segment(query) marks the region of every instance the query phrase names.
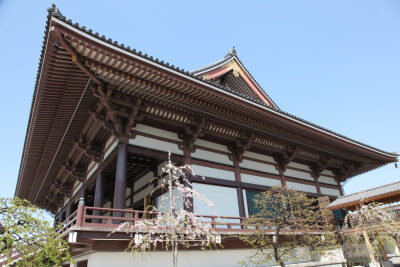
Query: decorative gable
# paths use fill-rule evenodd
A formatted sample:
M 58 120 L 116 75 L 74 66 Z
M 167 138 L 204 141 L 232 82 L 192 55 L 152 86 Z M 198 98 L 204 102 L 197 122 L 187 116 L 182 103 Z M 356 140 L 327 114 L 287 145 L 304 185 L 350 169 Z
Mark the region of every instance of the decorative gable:
M 273 107 L 278 108 L 276 104 L 270 98 L 249 73 L 238 58 L 234 46 L 227 55 L 223 59 L 192 72 L 195 75 L 212 81 L 220 85 L 229 87 L 230 89 L 243 94 L 249 97 L 263 102 Z

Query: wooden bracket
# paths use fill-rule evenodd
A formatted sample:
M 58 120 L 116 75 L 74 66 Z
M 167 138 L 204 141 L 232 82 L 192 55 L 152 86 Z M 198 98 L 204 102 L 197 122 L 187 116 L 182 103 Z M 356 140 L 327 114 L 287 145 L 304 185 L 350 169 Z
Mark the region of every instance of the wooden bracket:
M 192 117 L 190 125 L 185 126 L 183 130 L 183 131 L 178 134 L 178 137 L 183 140 L 183 145 L 180 145 L 179 147 L 182 151 L 187 150 L 192 153 L 196 151 L 195 150 L 194 144 L 198 138 L 203 136 L 203 131 L 205 127 L 206 123 L 205 118 L 197 119 Z
M 321 173 L 328 167 L 330 159 L 328 156 L 322 156 L 318 162 L 317 163 L 309 164 L 309 167 L 311 171 L 311 175 L 314 179 L 318 179 Z
M 98 79 L 95 76 L 89 69 L 84 66 L 80 57 L 74 50 L 74 48 L 69 45 L 62 34 L 59 28 L 55 27 L 53 31 L 50 33 L 54 33 L 57 38 L 58 41 L 65 50 L 71 55 L 72 59 L 71 59 L 74 64 L 86 74 L 90 77 L 91 80 L 98 84 L 102 84 L 102 82 Z
M 65 164 L 64 165 L 65 170 L 71 174 L 74 177 L 80 181 L 83 181 L 85 174 L 86 171 L 84 166 L 74 164 L 72 160 L 71 159 L 67 159 Z
M 280 172 L 285 172 L 286 170 L 287 165 L 296 157 L 299 151 L 299 147 L 292 145 L 287 145 L 285 148 L 284 152 L 279 154 L 275 154 L 273 157 L 275 162 L 275 168 Z
M 99 162 L 101 158 L 101 145 L 98 144 L 88 140 L 85 134 L 80 134 L 76 140 L 75 139 L 75 144 L 77 144 L 78 149 L 84 151 L 85 155 L 93 159 L 94 161 Z
M 240 164 L 243 160 L 243 156 L 246 151 L 250 148 L 255 138 L 253 133 L 243 132 L 238 140 L 236 140 L 234 145 L 230 146 L 228 146 L 228 149 L 232 152 L 229 156 L 229 159 L 233 161 L 238 161 Z

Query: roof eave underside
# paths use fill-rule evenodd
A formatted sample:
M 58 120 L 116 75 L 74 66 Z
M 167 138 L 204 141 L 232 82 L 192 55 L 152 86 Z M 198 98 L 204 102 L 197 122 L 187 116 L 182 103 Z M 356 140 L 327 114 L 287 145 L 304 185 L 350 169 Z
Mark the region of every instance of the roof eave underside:
M 35 87 L 31 110 L 30 118 L 28 124 L 20 170 L 16 191 L 15 195 L 25 198 L 27 194 L 20 191 L 21 183 L 24 177 L 24 172 L 26 169 L 25 163 L 29 161 L 28 156 L 30 155 L 32 143 L 32 131 L 36 128 L 34 120 L 37 116 L 38 112 L 37 109 L 38 89 L 43 78 L 41 75 L 45 58 L 45 51 L 50 49 L 51 44 L 48 44 L 49 21 L 51 20 L 85 38 L 94 41 L 104 47 L 106 47 L 145 63 L 167 71 L 195 83 L 224 95 L 229 98 L 239 100 L 247 105 L 250 105 L 261 109 L 265 112 L 272 113 L 282 118 L 316 130 L 324 134 L 324 130 L 319 129 L 315 126 L 309 125 L 305 122 L 297 119 L 290 115 L 266 106 L 259 102 L 257 103 L 246 97 L 238 95 L 233 92 L 225 91 L 227 88 L 220 88 L 202 79 L 200 79 L 189 73 L 170 66 L 168 64 L 164 64 L 147 56 L 143 56 L 115 42 L 102 40 L 94 36 L 90 32 L 68 23 L 63 20 L 53 16 L 49 16 L 47 24 L 38 72 L 37 81 Z M 358 147 L 391 158 L 393 162 L 396 160 L 397 154 L 392 154 L 362 145 L 346 140 L 342 137 L 338 137 L 333 134 L 328 132 L 327 135 L 334 136 L 343 141 L 349 142 Z M 82 81 L 81 87 L 86 83 Z M 81 92 L 83 88 L 80 88 Z M 84 80 L 86 81 L 88 77 Z
M 228 88 L 219 87 L 204 79 L 195 76 L 184 70 L 171 66 L 167 63 L 162 63 L 158 60 L 146 55 L 142 55 L 141 52 L 134 52 L 137 50 L 132 50 L 109 39 L 108 41 L 100 39 L 89 32 L 75 26 L 57 18 L 53 17 L 56 22 L 79 34 L 83 37 L 96 42 L 102 45 L 134 58 L 135 59 L 169 72 L 189 80 L 203 86 L 223 94 L 231 98 L 239 99 L 247 104 L 258 107 L 267 112 L 271 113 L 295 123 L 302 125 L 319 132 L 346 142 L 367 150 L 384 155 L 390 158 L 396 159 L 399 155 L 395 153 L 387 152 L 361 143 L 354 140 L 331 131 L 280 110 L 277 110 L 266 105 L 260 101 L 256 101 L 244 95 L 239 95 Z

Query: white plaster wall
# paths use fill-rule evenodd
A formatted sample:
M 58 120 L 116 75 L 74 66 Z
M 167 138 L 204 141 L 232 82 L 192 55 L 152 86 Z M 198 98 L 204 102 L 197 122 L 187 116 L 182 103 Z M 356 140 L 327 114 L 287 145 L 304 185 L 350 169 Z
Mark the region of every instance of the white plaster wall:
M 112 135 L 106 142 L 105 144 L 105 148 L 109 147 L 111 144 L 112 143 L 115 141 L 116 141 L 116 137 Z
M 146 196 L 151 194 L 153 190 L 153 186 L 150 186 L 135 194 L 134 197 L 134 202 L 138 201 L 142 199 Z
M 80 260 L 84 259 L 88 259 L 88 267 L 107 267 L 111 266 L 126 267 L 151 267 L 172 266 L 172 253 L 169 251 L 159 251 L 157 252 L 148 252 L 144 255 L 127 252 L 96 252 L 80 258 Z M 217 266 L 221 267 L 244 266 L 237 262 L 250 255 L 252 250 L 248 249 L 235 250 L 231 250 L 219 249 L 221 250 L 205 251 L 179 251 L 178 258 L 178 266 L 183 267 L 187 266 L 194 267 L 201 267 L 208 266 L 212 267 Z
M 89 166 L 89 171 L 86 177 L 89 178 L 97 171 L 99 164 L 94 162 L 93 160 L 92 162 Z M 91 164 L 94 163 L 96 164 Z
M 337 185 L 336 181 L 333 178 L 324 176 L 321 175 L 319 178 L 319 182 L 330 184 L 335 185 Z
M 89 267 L 107 267 L 111 266 L 126 267 L 151 267 L 172 266 L 172 255 L 171 251 L 159 251 L 155 252 L 146 252 L 145 254 L 125 252 L 96 252 L 74 258 L 76 262 L 87 259 Z M 221 267 L 244 266 L 238 262 L 251 255 L 254 251 L 254 249 L 219 249 L 210 251 L 192 250 L 181 250 L 178 254 L 178 266 L 183 267 L 202 267 L 206 266 L 213 267 Z M 335 266 L 339 263 L 344 262 L 343 254 L 340 248 L 336 250 L 332 250 L 332 256 L 327 257 L 323 256 L 319 263 L 315 263 L 309 262 L 309 257 L 305 256 L 305 258 L 297 262 L 304 262 L 299 264 L 290 264 L 289 266 L 297 267 L 310 266 Z M 295 250 L 299 253 L 307 250 L 302 248 L 298 248 Z M 261 265 L 249 264 L 248 267 L 265 266 L 267 265 Z M 71 267 L 76 266 L 71 263 Z
M 334 176 L 333 172 L 329 170 L 325 170 L 320 173 L 324 175 L 329 175 Z
M 135 139 L 131 139 L 129 140 L 129 144 L 133 145 L 137 145 L 137 146 L 149 148 L 161 151 L 170 152 L 174 154 L 183 155 L 183 151 L 179 150 L 177 144 L 171 143 L 142 136 L 138 135 Z
M 272 157 L 265 155 L 264 155 L 257 153 L 246 151 L 243 156 L 252 158 L 265 161 L 269 162 L 273 164 L 274 164 L 274 159 Z
M 261 163 L 245 159 L 240 164 L 241 169 L 242 168 L 244 168 L 252 170 L 256 170 L 267 173 L 275 174 L 279 174 L 279 173 L 275 168 L 273 165 Z
M 293 189 L 300 191 L 306 192 L 317 193 L 316 186 L 303 184 L 291 182 L 286 182 L 287 187 Z
M 226 146 L 219 144 L 215 143 L 200 139 L 198 139 L 195 141 L 195 145 L 200 146 L 201 146 L 217 150 L 224 152 L 230 153 L 230 152 Z
M 321 193 L 322 194 L 334 196 L 338 196 L 340 195 L 340 191 L 335 189 L 320 187 Z
M 134 190 L 136 190 L 140 188 L 151 181 L 151 180 L 154 176 L 153 172 L 150 171 L 148 172 L 138 180 L 134 183 Z
M 191 155 L 192 158 L 199 159 L 207 160 L 207 161 L 219 163 L 228 165 L 232 166 L 234 164 L 233 163 L 229 158 L 227 155 L 217 153 L 204 150 L 200 149 L 195 149 L 197 150 L 193 153 Z
M 134 130 L 150 134 L 161 137 L 166 138 L 177 141 L 181 141 L 176 133 L 167 131 L 157 128 L 156 128 L 141 124 L 137 124 L 137 125 L 134 129 Z
M 118 141 L 114 138 L 113 137 L 113 141 L 111 146 L 107 148 L 107 147 L 106 145 L 106 149 L 104 153 L 104 159 L 106 159 L 117 145 L 118 145 Z
M 306 165 L 293 162 L 291 162 L 286 166 L 300 169 L 307 171 L 311 171 L 310 170 L 309 166 Z
M 312 181 L 314 181 L 314 179 L 312 178 L 310 173 L 308 173 L 300 171 L 290 169 L 286 169 L 286 171 L 284 173 L 285 176 L 297 178 Z
M 197 165 L 193 164 L 192 167 L 192 168 L 194 172 L 197 176 L 202 176 L 216 178 L 228 180 L 235 181 L 235 176 L 234 172 L 224 170 L 213 168 Z
M 241 178 L 242 182 L 260 185 L 267 186 L 274 186 L 281 185 L 281 181 L 279 180 L 263 177 L 252 175 L 242 173 L 241 176 Z

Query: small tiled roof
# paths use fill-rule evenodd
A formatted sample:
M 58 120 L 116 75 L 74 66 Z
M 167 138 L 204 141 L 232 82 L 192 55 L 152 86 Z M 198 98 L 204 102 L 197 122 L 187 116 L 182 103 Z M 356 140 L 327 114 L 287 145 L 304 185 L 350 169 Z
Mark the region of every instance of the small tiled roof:
M 383 199 L 386 195 L 390 194 L 390 195 L 394 193 L 399 192 L 399 198 L 400 196 L 400 181 L 396 182 L 377 187 L 358 192 L 351 194 L 342 196 L 337 199 L 328 205 L 327 208 L 332 209 L 348 206 L 354 205 L 361 202 L 362 200 L 367 201 L 371 200 L 375 200 L 379 203 L 379 199 Z

